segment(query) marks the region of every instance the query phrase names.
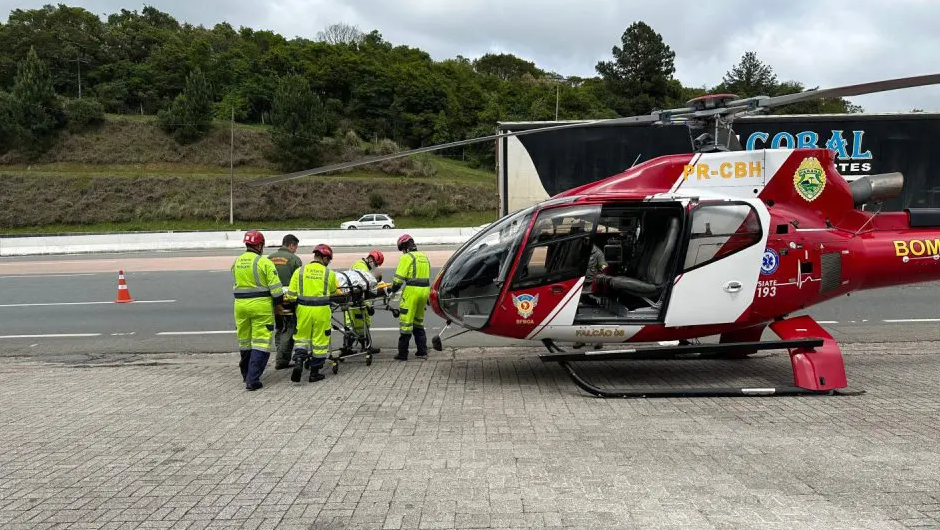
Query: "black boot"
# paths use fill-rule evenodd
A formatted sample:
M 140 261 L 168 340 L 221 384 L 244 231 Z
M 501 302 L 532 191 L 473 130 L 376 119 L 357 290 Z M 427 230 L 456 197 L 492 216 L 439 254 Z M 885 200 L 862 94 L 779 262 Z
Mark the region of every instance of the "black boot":
M 415 327 L 413 331 L 417 350 L 416 357 L 422 358 L 426 358 L 428 356 L 427 341 L 426 330 L 422 327 Z
M 411 336 L 405 334 L 401 334 L 399 338 L 398 345 L 398 354 L 394 358 L 398 360 L 407 361 L 408 359 L 408 349 Z
M 321 358 L 311 358 L 309 362 L 310 362 L 310 367 L 309 382 L 314 382 L 319 381 L 325 378 L 325 376 L 319 372 L 325 363 L 325 359 Z
M 306 361 L 307 355 L 305 351 L 301 349 L 295 349 L 293 357 L 294 363 L 293 369 L 290 377 L 291 381 L 296 383 L 300 381 L 303 369 Z
M 247 376 L 251 353 L 251 349 L 247 350 L 240 350 L 240 354 L 241 356 L 239 366 L 241 374 L 243 378 L 243 382 L 247 382 Z

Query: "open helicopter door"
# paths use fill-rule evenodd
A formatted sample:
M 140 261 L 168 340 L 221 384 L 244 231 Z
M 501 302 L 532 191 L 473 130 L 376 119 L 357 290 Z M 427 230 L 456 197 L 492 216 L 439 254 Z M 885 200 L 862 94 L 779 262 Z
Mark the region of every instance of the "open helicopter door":
M 558 337 L 584 333 L 584 327 L 599 326 L 618 331 L 611 337 L 626 337 L 628 326 L 632 334 L 645 324 L 662 324 L 677 264 L 685 256 L 681 254 L 687 198 L 652 200 L 644 198 L 628 200 L 622 199 L 600 203 L 567 204 L 541 209 L 528 233 L 506 291 L 502 296 L 489 325 L 494 333 L 506 336 L 536 340 L 547 335 Z M 624 286 L 620 292 L 594 296 L 592 292 L 592 276 L 602 271 Z
M 676 276 L 665 318 L 665 327 L 732 323 L 736 321 L 748 310 L 753 301 L 763 263 L 770 219 L 769 211 L 759 198 L 728 198 L 724 199 L 702 199 L 690 208 L 687 229 L 687 247 Z
M 592 238 L 602 207 L 598 204 L 575 204 L 550 207 L 541 209 L 526 239 L 507 290 L 491 322 L 493 330 L 505 336 L 531 339 L 556 326 L 570 327 L 577 310 L 592 245 Z

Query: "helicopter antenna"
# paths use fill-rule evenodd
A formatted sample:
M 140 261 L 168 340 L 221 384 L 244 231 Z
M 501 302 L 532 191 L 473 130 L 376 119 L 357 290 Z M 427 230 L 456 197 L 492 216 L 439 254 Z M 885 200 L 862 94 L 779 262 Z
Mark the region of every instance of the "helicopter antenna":
M 739 141 L 732 137 L 730 126 L 725 128 L 729 132 L 727 148 L 721 145 L 719 121 L 723 115 L 729 117 L 721 123 L 728 123 L 737 114 L 753 111 L 765 111 L 772 108 L 808 100 L 854 96 L 920 86 L 940 84 L 940 73 L 892 79 L 825 89 L 814 89 L 792 94 L 771 97 L 761 96 L 741 98 L 733 94 L 710 94 L 688 100 L 686 107 L 655 111 L 647 115 L 573 122 L 536 128 L 525 129 L 430 146 L 384 155 L 369 157 L 356 161 L 333 164 L 307 170 L 261 178 L 247 183 L 250 188 L 308 176 L 336 171 L 416 154 L 504 138 L 566 129 L 624 124 L 641 124 L 678 126 L 683 124 L 690 129 L 690 138 L 694 151 L 705 150 L 741 150 Z M 710 131 L 692 140 L 693 129 Z M 713 120 L 715 125 L 715 134 L 713 138 L 709 126 Z M 700 142 L 696 149 L 696 141 Z
M 869 218 L 853 235 L 855 236 L 859 235 L 866 226 L 871 222 L 872 222 L 877 215 L 880 214 L 884 206 L 884 201 L 877 201 L 878 208 Z
M 635 166 L 639 160 L 642 155 L 642 153 L 638 154 L 635 160 L 631 166 L 630 166 L 631 168 Z

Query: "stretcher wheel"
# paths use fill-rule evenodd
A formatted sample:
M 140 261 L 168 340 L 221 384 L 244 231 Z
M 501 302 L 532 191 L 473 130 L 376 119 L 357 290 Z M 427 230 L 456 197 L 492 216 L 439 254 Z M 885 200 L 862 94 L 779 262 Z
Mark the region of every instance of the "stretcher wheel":
M 371 355 L 367 355 L 366 358 L 366 365 L 369 366 L 372 364 L 372 357 Z
M 337 374 L 339 368 L 337 363 L 334 363 L 332 367 L 332 372 L 333 374 Z

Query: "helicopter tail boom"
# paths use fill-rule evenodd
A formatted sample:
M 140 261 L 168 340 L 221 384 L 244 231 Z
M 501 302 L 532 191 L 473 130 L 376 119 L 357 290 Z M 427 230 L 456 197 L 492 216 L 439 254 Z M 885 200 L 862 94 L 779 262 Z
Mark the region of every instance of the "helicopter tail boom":
M 868 289 L 934 281 L 940 280 L 940 209 L 909 209 L 904 212 L 875 215 L 883 218 L 878 224 L 896 224 L 892 227 L 883 226 L 862 235 L 857 242 L 857 250 L 860 256 L 864 256 L 862 280 L 859 289 Z

